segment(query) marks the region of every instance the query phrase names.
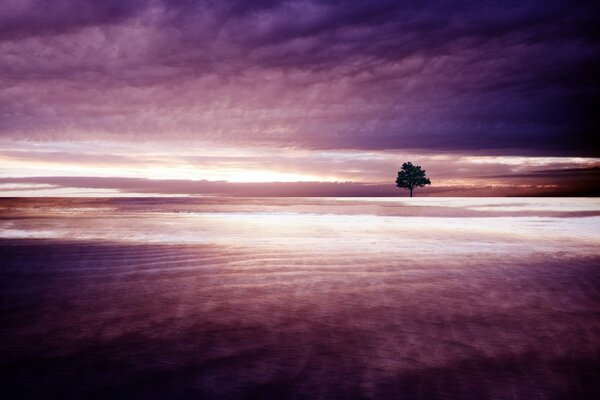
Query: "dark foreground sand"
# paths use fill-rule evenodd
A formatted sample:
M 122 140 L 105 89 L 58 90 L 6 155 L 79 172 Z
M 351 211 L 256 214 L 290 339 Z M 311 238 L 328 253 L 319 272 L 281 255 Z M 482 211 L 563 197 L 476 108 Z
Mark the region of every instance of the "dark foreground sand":
M 406 203 L 306 201 L 256 200 L 226 204 L 122 202 L 112 200 L 76 201 L 3 200 L 0 240 L 0 397 L 4 399 L 159 399 L 166 398 L 239 399 L 600 399 L 600 230 L 597 203 L 589 202 L 583 209 L 550 203 L 537 209 L 517 201 L 491 207 L 483 198 L 478 206 L 434 204 L 419 208 Z

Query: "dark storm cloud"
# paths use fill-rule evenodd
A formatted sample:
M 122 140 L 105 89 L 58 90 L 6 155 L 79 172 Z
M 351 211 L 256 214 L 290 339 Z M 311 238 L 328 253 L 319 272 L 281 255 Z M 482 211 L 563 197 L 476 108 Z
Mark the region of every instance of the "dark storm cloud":
M 0 38 L 5 39 L 23 38 L 38 35 L 42 35 L 66 33 L 87 26 L 110 24 L 121 22 L 135 14 L 148 1 L 140 0 L 130 0 L 126 1 L 118 0 L 86 1 L 58 0 L 47 1 L 35 0 L 4 0 L 1 6 L 0 21 Z
M 120 141 L 155 140 L 199 140 L 258 145 L 329 149 L 425 149 L 429 151 L 537 155 L 599 155 L 594 139 L 599 125 L 595 111 L 600 87 L 595 70 L 600 70 L 598 19 L 599 6 L 591 2 L 544 1 L 511 1 L 502 3 L 405 1 L 139 1 L 10 1 L 0 4 L 0 65 L 3 90 L 0 94 L 0 130 L 4 136 L 71 140 L 97 138 Z

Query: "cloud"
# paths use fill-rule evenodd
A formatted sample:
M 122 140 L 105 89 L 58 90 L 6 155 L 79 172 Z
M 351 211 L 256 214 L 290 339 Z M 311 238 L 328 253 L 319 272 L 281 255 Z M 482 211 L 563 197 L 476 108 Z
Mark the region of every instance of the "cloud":
M 446 152 L 510 155 L 598 156 L 599 149 L 594 140 L 599 121 L 592 104 L 597 103 L 600 86 L 595 71 L 600 68 L 600 46 L 595 32 L 598 5 L 553 0 L 502 3 L 415 1 L 227 1 L 61 1 L 48 3 L 7 1 L 0 4 L 0 83 L 5 88 L 0 94 L 0 135 L 10 139 L 49 140 L 96 140 L 120 142 L 206 142 L 225 145 L 331 150 L 341 149 Z
M 42 0 L 4 0 L 0 6 L 0 38 L 4 40 L 12 40 L 25 38 L 33 36 L 41 36 L 73 32 L 84 27 L 120 23 L 134 15 L 149 2 L 144 0 L 129 0 L 125 1 L 115 0 L 92 1 L 54 0 L 50 2 Z
M 8 183 L 28 182 L 54 184 L 78 183 L 75 187 L 141 191 L 143 193 L 257 195 L 352 195 L 393 196 L 402 194 L 394 185 L 396 174 L 402 161 L 409 160 L 424 167 L 433 185 L 423 190 L 423 195 L 590 195 L 597 194 L 600 158 L 485 156 L 466 154 L 441 154 L 389 151 L 278 149 L 266 147 L 218 147 L 205 144 L 185 146 L 175 143 L 148 143 L 50 142 L 0 141 L 0 178 L 9 179 Z M 123 187 L 113 186 L 112 181 L 126 183 Z M 144 183 L 140 188 L 136 182 Z M 55 183 L 54 177 L 61 177 Z
M 73 194 L 90 192 L 109 197 L 117 195 L 178 195 L 182 196 L 193 195 L 217 196 L 270 197 L 389 197 L 406 196 L 406 192 L 398 189 L 391 184 L 374 184 L 351 182 L 285 182 L 235 183 L 220 181 L 196 181 L 169 179 L 157 180 L 140 178 L 74 177 L 51 176 L 47 177 L 0 178 L 0 196 L 32 196 L 40 195 L 45 196 L 60 195 L 64 193 Z M 516 181 L 513 176 L 507 183 L 490 185 L 483 182 L 466 186 L 462 185 L 442 185 L 420 188 L 418 192 L 418 196 L 466 196 L 470 197 L 485 196 L 599 196 L 598 186 L 589 186 L 589 177 L 585 177 L 583 181 L 578 179 L 542 181 L 531 183 Z M 22 185 L 19 190 L 15 190 L 14 185 Z M 594 179 L 598 183 L 597 172 Z

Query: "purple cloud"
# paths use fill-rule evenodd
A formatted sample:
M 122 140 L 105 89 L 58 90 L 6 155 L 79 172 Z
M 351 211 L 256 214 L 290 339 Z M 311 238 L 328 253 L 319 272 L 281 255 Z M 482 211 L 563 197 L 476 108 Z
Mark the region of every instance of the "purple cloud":
M 0 136 L 37 140 L 180 141 L 184 142 L 205 141 L 228 144 L 315 149 L 390 149 L 483 154 L 543 155 L 599 155 L 594 137 L 599 121 L 594 109 L 600 87 L 595 71 L 600 68 L 600 46 L 596 32 L 598 5 L 557 0 L 492 3 L 469 2 L 323 1 L 62 1 L 50 2 L 10 1 L 0 4 L 0 81 L 4 88 L 0 95 Z

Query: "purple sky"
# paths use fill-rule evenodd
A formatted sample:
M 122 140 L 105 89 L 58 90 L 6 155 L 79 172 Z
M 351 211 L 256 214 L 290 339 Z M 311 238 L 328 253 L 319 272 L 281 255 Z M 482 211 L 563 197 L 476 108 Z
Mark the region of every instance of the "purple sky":
M 597 195 L 600 179 L 600 149 L 597 143 L 600 63 L 600 6 L 593 2 L 555 1 L 283 1 L 4 0 L 0 5 L 0 195 L 62 187 L 125 190 L 131 179 L 146 183 L 152 192 L 211 193 L 215 192 L 243 194 L 380 195 L 403 194 L 393 187 L 396 172 L 404 160 L 422 164 L 434 183 L 422 194 L 441 195 Z

